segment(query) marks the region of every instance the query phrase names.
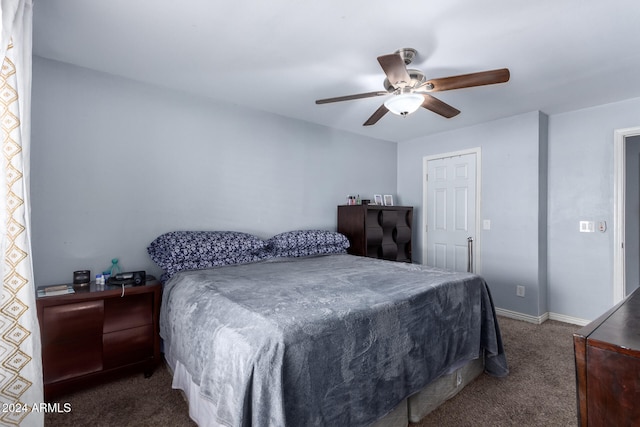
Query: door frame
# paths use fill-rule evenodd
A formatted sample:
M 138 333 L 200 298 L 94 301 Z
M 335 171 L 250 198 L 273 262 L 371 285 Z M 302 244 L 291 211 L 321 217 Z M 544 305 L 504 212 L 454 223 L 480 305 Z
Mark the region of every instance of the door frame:
M 624 246 L 625 234 L 625 207 L 626 187 L 625 183 L 626 177 L 626 138 L 640 135 L 640 127 L 630 128 L 618 129 L 614 131 L 614 220 L 613 276 L 613 303 L 614 305 L 623 300 L 626 292 L 625 288 L 626 284 L 625 275 L 625 250 Z
M 468 149 L 431 155 L 423 157 L 423 179 L 422 196 L 423 200 L 422 204 L 423 220 L 424 227 L 422 231 L 424 238 L 422 241 L 422 264 L 427 264 L 428 233 L 427 228 L 428 223 L 427 194 L 428 178 L 427 180 L 428 163 L 429 161 L 471 154 L 475 154 L 476 170 L 475 183 L 476 181 L 476 197 L 475 234 L 473 250 L 473 272 L 476 274 L 481 274 L 482 267 L 481 258 L 481 177 L 482 176 L 481 169 L 481 147 L 476 147 Z

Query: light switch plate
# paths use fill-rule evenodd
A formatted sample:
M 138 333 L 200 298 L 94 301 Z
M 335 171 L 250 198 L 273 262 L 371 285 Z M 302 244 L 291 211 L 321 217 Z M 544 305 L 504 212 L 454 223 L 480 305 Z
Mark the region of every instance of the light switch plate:
M 595 225 L 594 221 L 580 221 L 579 224 L 580 228 L 580 232 L 595 232 Z

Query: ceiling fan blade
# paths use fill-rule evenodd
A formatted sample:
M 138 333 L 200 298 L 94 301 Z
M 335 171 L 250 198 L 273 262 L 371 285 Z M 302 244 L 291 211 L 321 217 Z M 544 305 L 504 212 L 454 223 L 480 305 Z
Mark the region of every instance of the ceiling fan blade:
M 421 84 L 417 89 L 421 91 L 423 90 L 428 92 L 441 91 L 487 85 L 507 82 L 510 77 L 510 71 L 506 68 L 499 69 L 448 77 L 433 79 L 427 81 Z
M 424 98 L 422 105 L 422 107 L 442 116 L 446 118 L 451 118 L 459 114 L 460 111 L 448 104 L 430 95 L 426 94 L 422 94 Z
M 395 88 L 407 86 L 411 81 L 411 78 L 406 68 L 404 61 L 400 55 L 396 53 L 397 54 L 392 54 L 380 56 L 377 59 L 386 75 L 388 80 L 393 86 Z
M 318 104 L 322 104 L 336 102 L 374 97 L 377 96 L 388 95 L 389 93 L 385 91 L 375 91 L 377 92 L 372 92 L 357 94 L 338 97 L 324 99 L 316 100 L 315 103 Z
M 383 103 L 376 111 L 375 111 L 363 125 L 363 126 L 367 126 L 374 125 L 379 120 L 389 111 Z

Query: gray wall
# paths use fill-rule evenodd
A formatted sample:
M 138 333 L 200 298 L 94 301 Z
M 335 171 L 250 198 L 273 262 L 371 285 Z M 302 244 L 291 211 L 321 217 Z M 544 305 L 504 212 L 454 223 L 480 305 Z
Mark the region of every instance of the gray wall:
M 538 258 L 538 313 L 543 314 L 549 311 L 548 300 L 548 259 L 547 255 L 548 241 L 548 189 L 549 185 L 548 180 L 548 116 L 544 114 L 539 114 L 538 127 L 539 150 L 538 155 Z
M 624 240 L 625 258 L 625 294 L 629 294 L 639 286 L 640 282 L 640 136 L 626 138 L 625 145 L 626 176 L 625 189 L 625 236 Z
M 548 253 L 549 307 L 550 311 L 589 320 L 594 319 L 613 305 L 613 181 L 613 136 L 615 130 L 640 126 L 640 98 L 567 113 L 549 116 L 549 160 Z M 609 227 L 606 233 L 578 233 L 579 220 L 607 221 Z
M 216 102 L 36 57 L 33 69 L 32 149 L 31 157 L 32 241 L 36 285 L 69 282 L 75 269 L 91 269 L 93 274 L 109 267 L 111 257 L 118 257 L 124 269 L 128 271 L 142 269 L 155 274 L 160 272 L 146 254 L 146 246 L 160 233 L 181 229 L 239 230 L 267 238 L 279 232 L 300 228 L 336 229 L 336 205 L 344 203 L 347 193 L 370 197 L 374 194 L 396 194 L 396 143 L 372 139 L 274 115 Z
M 536 316 L 547 312 L 546 267 L 544 256 L 547 248 L 540 248 L 545 242 L 544 222 L 539 222 L 540 210 L 545 211 L 546 191 L 545 179 L 540 177 L 540 172 L 546 169 L 546 116 L 533 112 L 480 125 L 416 139 L 398 145 L 398 193 L 402 194 L 406 203 L 421 207 L 423 187 L 422 171 L 423 157 L 477 147 L 481 147 L 482 167 L 482 200 L 480 217 L 491 221 L 491 230 L 480 230 L 481 264 L 477 271 L 487 279 L 497 307 Z M 414 215 L 416 222 L 414 229 L 414 260 L 422 260 L 423 229 L 423 210 L 419 208 Z M 525 285 L 525 298 L 516 297 L 516 285 Z

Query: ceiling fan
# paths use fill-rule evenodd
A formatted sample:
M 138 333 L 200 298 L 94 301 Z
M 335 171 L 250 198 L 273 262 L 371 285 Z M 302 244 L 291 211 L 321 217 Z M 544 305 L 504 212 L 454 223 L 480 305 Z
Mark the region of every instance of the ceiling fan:
M 416 69 L 406 69 L 418 52 L 412 48 L 402 48 L 391 54 L 380 56 L 377 59 L 386 75 L 384 82 L 385 91 L 378 91 L 316 100 L 316 104 L 322 104 L 387 95 L 393 95 L 381 105 L 368 119 L 362 126 L 369 126 L 374 124 L 390 111 L 395 114 L 405 116 L 414 112 L 421 107 L 429 110 L 446 118 L 452 118 L 461 112 L 448 104 L 430 95 L 429 92 L 435 92 L 508 82 L 511 74 L 507 68 L 498 69 L 454 76 L 427 80 L 423 72 Z

